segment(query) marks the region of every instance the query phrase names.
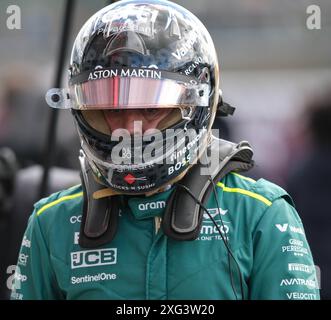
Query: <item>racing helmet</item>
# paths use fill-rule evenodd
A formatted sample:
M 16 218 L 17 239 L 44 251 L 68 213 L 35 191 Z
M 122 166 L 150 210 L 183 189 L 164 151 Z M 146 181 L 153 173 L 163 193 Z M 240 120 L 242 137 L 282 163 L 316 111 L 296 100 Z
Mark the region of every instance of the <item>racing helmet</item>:
M 69 86 L 60 99 L 50 101 L 51 106 L 71 109 L 80 138 L 82 150 L 97 180 L 106 187 L 120 193 L 129 194 L 139 194 L 152 192 L 179 180 L 198 159 L 207 145 L 207 141 L 216 112 L 219 96 L 219 71 L 216 51 L 209 32 L 196 16 L 181 6 L 165 0 L 127 0 L 117 2 L 104 8 L 91 17 L 81 29 L 74 43 L 69 67 Z M 107 126 L 104 113 L 129 112 L 135 109 L 153 112 L 171 108 L 168 116 L 158 126 L 154 131 L 145 133 L 141 142 L 136 144 L 134 135 L 122 136 L 115 135 Z

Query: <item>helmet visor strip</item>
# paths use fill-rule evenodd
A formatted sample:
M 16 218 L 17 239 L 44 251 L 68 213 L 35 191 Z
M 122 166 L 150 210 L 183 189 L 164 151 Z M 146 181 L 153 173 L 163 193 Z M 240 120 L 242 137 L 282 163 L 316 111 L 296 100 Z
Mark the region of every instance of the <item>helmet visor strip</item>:
M 192 106 L 209 106 L 209 84 L 200 83 L 192 77 L 151 69 L 144 68 L 140 69 L 128 68 L 126 69 L 102 69 L 102 72 L 95 71 L 87 75 L 82 74 L 72 79 L 67 94 L 63 90 L 59 90 L 60 97 L 53 103 L 50 96 L 47 100 L 51 107 L 68 109 L 66 108 L 71 108 L 79 110 L 89 110 L 112 109 L 118 110 L 125 109 L 168 108 Z M 54 89 L 48 92 L 48 95 L 54 94 Z M 165 77 L 171 75 L 172 77 Z

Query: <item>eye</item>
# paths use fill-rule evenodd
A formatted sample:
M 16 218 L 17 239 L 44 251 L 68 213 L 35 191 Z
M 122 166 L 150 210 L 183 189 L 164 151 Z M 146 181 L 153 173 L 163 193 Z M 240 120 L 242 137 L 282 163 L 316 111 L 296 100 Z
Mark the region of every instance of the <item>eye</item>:
M 147 119 L 153 119 L 157 117 L 162 114 L 162 110 L 155 108 L 150 108 L 142 110 L 142 115 Z
M 113 110 L 106 110 L 107 113 L 118 113 L 122 110 L 115 109 Z
M 159 110 L 155 108 L 150 108 L 148 109 L 144 109 L 144 113 L 149 114 L 147 115 L 152 115 L 157 114 Z

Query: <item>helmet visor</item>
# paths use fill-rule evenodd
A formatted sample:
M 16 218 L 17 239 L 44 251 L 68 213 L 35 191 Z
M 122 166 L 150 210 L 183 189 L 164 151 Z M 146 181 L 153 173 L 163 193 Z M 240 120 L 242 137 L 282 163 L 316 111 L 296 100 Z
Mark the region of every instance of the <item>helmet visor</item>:
M 158 70 L 145 68 L 139 69 L 128 68 L 126 69 L 104 69 L 85 74 L 85 79 L 83 74 L 71 80 L 68 95 L 69 99 L 57 99 L 61 102 L 50 106 L 58 108 L 71 108 L 81 110 L 114 109 L 164 108 L 182 107 L 189 106 L 208 106 L 209 102 L 209 85 L 200 83 L 192 77 L 177 74 Z

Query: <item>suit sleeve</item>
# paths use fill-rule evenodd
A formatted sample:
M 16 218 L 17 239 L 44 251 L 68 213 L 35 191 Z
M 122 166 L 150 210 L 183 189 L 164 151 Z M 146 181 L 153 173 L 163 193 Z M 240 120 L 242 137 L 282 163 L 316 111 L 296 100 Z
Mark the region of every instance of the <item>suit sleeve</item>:
M 49 250 L 48 250 L 44 236 L 41 229 L 39 218 L 34 211 L 29 220 L 28 226 L 25 232 L 22 242 L 15 273 L 14 278 L 11 296 L 11 300 L 47 300 L 60 299 L 60 292 L 57 286 L 55 275 L 51 267 Z
M 319 287 L 312 255 L 305 235 L 302 223 L 294 207 L 288 203 L 285 199 L 279 198 L 273 202 L 271 206 L 267 209 L 259 222 L 252 235 L 253 239 L 254 261 L 250 281 L 250 299 L 297 300 L 319 300 Z

